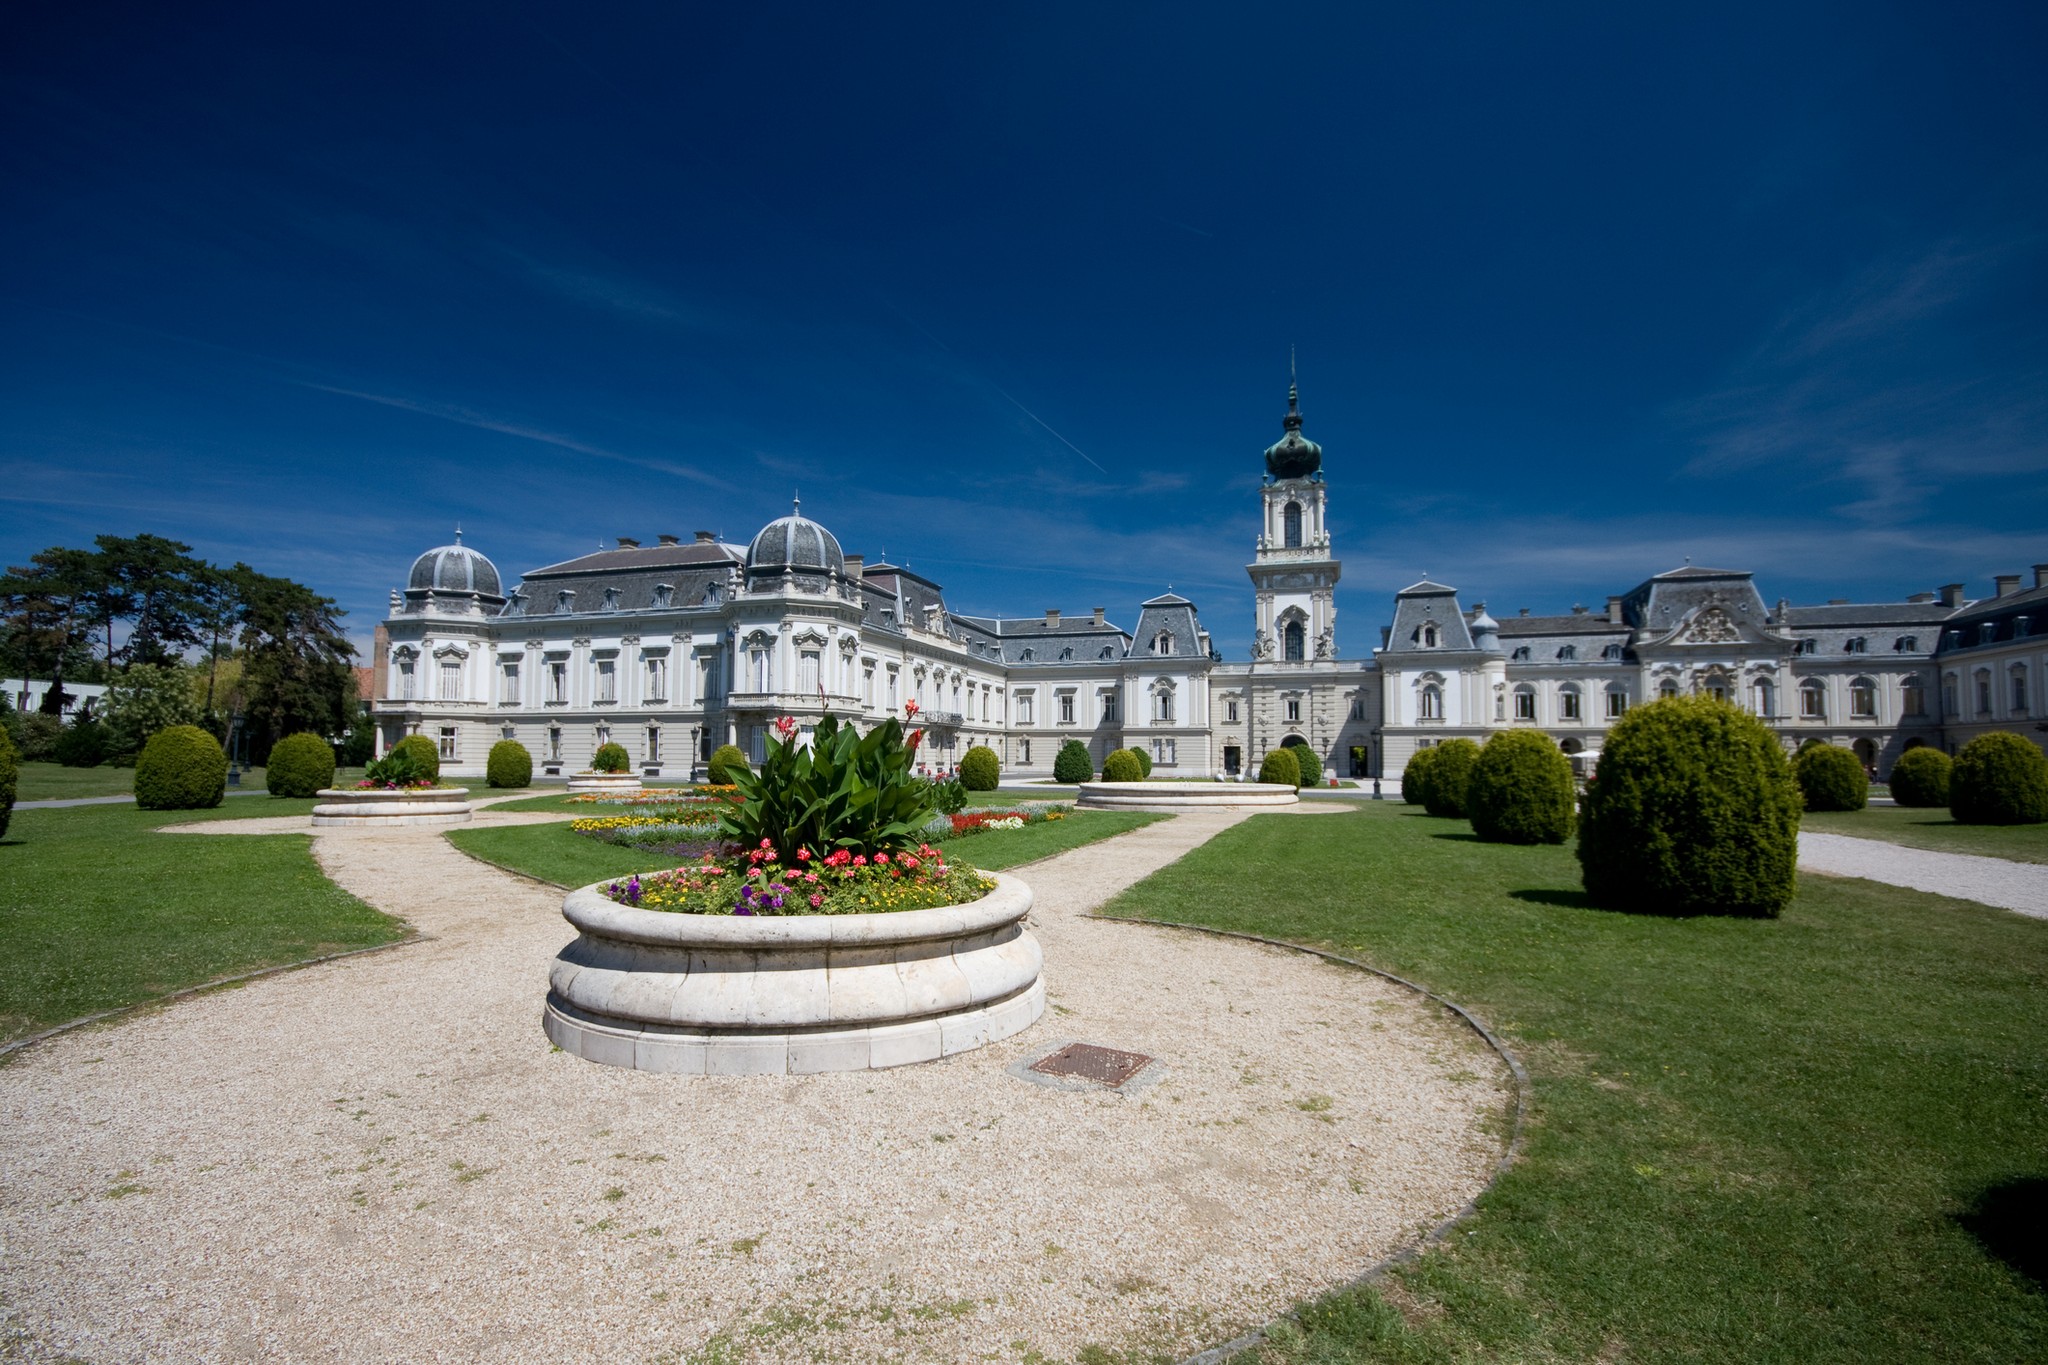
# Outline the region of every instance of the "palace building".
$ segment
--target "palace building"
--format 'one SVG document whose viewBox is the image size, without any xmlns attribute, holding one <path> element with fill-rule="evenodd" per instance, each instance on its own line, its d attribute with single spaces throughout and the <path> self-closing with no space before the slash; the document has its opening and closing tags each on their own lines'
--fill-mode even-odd
<svg viewBox="0 0 2048 1365">
<path fill-rule="evenodd" d="M 928 765 L 948 769 L 974 744 L 995 749 L 1009 777 L 1045 776 L 1066 739 L 1083 740 L 1097 765 L 1114 748 L 1143 747 L 1166 776 L 1245 775 L 1274 747 L 1309 746 L 1330 775 L 1397 778 L 1412 753 L 1448 738 L 1534 727 L 1588 766 L 1609 726 L 1647 699 L 1706 691 L 1763 717 L 1792 749 L 1811 737 L 1850 747 L 1879 775 L 1909 746 L 1954 747 L 1990 727 L 2048 742 L 2048 564 L 2034 566 L 2032 587 L 2000 576 L 1993 597 L 1969 602 L 1958 583 L 1896 603 L 1767 604 L 1749 572 L 1683 565 L 1568 615 L 1493 614 L 1429 580 L 1400 589 L 1371 655 L 1340 656 L 1333 594 L 1342 569 L 1327 527 L 1322 448 L 1304 435 L 1297 391 L 1291 388 L 1282 439 L 1267 449 L 1251 578 L 1256 626 L 1251 660 L 1226 662 L 1213 647 L 1194 602 L 1170 592 L 1142 601 L 1128 630 L 1105 610 L 991 618 L 951 612 L 940 585 L 902 566 L 846 554 L 834 533 L 794 507 L 740 548 L 709 533 L 635 541 L 526 572 L 509 593 L 493 561 L 460 541 L 420 555 L 377 632 L 373 707 L 381 749 L 414 732 L 434 738 L 451 775 L 481 775 L 490 745 L 505 737 L 525 744 L 544 776 L 585 769 L 599 744 L 621 743 L 646 777 L 687 779 L 725 742 L 760 760 L 773 721 L 792 715 L 806 730 L 827 712 L 876 724 L 916 700 Z"/>
</svg>

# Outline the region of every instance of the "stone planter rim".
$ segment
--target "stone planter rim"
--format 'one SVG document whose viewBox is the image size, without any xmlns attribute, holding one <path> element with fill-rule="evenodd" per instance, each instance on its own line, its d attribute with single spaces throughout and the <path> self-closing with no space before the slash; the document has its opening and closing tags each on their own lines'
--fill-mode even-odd
<svg viewBox="0 0 2048 1365">
<path fill-rule="evenodd" d="M 459 800 L 467 796 L 470 789 L 466 787 L 402 788 L 401 789 L 363 788 L 321 789 L 315 793 L 316 799 L 370 801 L 433 800 Z"/>
<path fill-rule="evenodd" d="M 1024 917 L 1032 905 L 1029 885 L 1002 872 L 985 872 L 998 883 L 991 893 L 973 902 L 905 911 L 835 915 L 758 916 L 682 914 L 621 905 L 602 893 L 601 888 L 624 878 L 609 879 L 570 891 L 563 905 L 563 917 L 580 931 L 598 937 L 655 945 L 735 949 L 796 946 L 886 946 L 957 937 L 993 930 Z"/>
<path fill-rule="evenodd" d="M 1088 781 L 1076 784 L 1082 792 L 1135 793 L 1154 793 L 1165 795 L 1204 793 L 1238 793 L 1259 795 L 1298 794 L 1298 789 L 1286 783 L 1225 782 L 1194 780 L 1154 781 L 1147 780 L 1136 782 Z"/>
</svg>

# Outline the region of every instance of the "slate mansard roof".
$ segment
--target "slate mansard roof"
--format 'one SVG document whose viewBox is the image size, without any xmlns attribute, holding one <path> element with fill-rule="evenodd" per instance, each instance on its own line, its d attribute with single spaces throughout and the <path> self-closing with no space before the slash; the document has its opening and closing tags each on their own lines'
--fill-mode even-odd
<svg viewBox="0 0 2048 1365">
<path fill-rule="evenodd" d="M 729 595 L 733 573 L 744 558 L 739 548 L 709 538 L 687 543 L 664 544 L 648 547 L 626 544 L 527 572 L 504 611 L 504 616 L 541 617 L 593 614 L 606 612 L 715 607 Z M 662 586 L 670 588 L 665 605 L 659 601 Z"/>
<path fill-rule="evenodd" d="M 1424 579 L 1401 590 L 1396 596 L 1394 620 L 1387 633 L 1385 651 L 1396 653 L 1439 653 L 1447 651 L 1470 651 L 1476 648 L 1468 623 L 1459 608 L 1455 588 Z M 1439 628 L 1439 643 L 1434 647 L 1423 644 L 1423 628 L 1432 624 Z"/>
</svg>

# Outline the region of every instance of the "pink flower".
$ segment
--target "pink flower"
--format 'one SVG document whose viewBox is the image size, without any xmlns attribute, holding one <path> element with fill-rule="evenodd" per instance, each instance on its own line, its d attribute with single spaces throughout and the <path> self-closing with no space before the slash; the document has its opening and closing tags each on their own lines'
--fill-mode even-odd
<svg viewBox="0 0 2048 1365">
<path fill-rule="evenodd" d="M 812 858 L 812 854 L 808 849 L 800 848 L 797 852 L 797 858 L 803 862 L 809 862 Z"/>
<path fill-rule="evenodd" d="M 873 861 L 877 864 L 885 865 L 890 861 L 889 856 L 886 852 L 877 852 L 874 856 Z"/>
<path fill-rule="evenodd" d="M 817 908 L 821 906 L 823 902 L 823 896 L 820 894 L 812 894 L 809 898 L 809 903 L 812 908 Z"/>
<path fill-rule="evenodd" d="M 863 855 L 855 855 L 852 859 L 852 865 L 858 867 L 867 865 L 867 858 Z"/>
</svg>

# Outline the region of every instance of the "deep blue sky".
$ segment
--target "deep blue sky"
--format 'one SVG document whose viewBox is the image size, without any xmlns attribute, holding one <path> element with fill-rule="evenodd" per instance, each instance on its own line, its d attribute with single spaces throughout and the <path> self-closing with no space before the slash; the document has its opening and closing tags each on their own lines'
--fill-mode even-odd
<svg viewBox="0 0 2048 1365">
<path fill-rule="evenodd" d="M 1227 658 L 1246 652 L 1260 450 L 1280 434 L 1290 346 L 1298 348 L 1307 432 L 1326 446 L 1346 655 L 1374 646 L 1395 589 L 1427 572 L 1502 612 L 1592 603 L 1684 560 L 1755 569 L 1766 596 L 1890 598 L 2048 558 L 2048 9 L 2038 6 L 1478 7 L 948 7 L 154 6 L 14 5 L 0 27 L 0 556 L 148 529 L 331 591 L 366 631 L 415 554 L 462 528 L 510 576 L 619 536 L 713 529 L 742 542 L 800 492 L 851 551 L 910 560 L 967 612 L 1109 608 L 1119 622 L 1168 584 L 1196 599 Z"/>
</svg>

